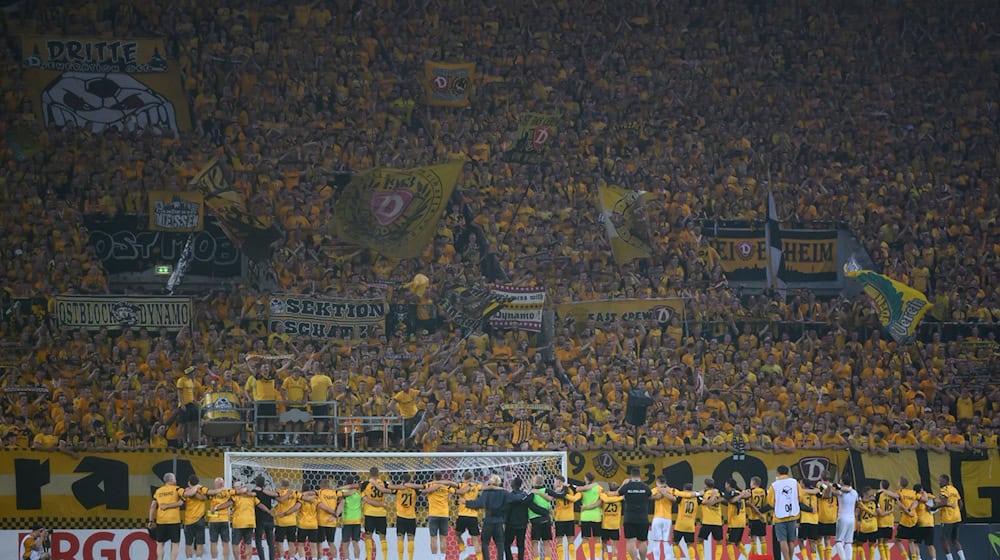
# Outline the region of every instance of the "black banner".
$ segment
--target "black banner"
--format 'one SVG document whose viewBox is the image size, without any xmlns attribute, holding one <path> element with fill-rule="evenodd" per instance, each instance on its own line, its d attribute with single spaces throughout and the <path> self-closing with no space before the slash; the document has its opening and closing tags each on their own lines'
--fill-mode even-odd
<svg viewBox="0 0 1000 560">
<path fill-rule="evenodd" d="M 158 265 L 176 266 L 189 236 L 194 235 L 193 256 L 186 274 L 194 276 L 207 276 L 217 278 L 239 278 L 242 271 L 241 252 L 226 235 L 214 216 L 205 216 L 204 230 L 192 234 L 149 230 L 147 217 L 143 215 L 124 215 L 113 217 L 102 215 L 87 215 L 84 222 L 90 233 L 89 243 L 109 274 L 146 272 Z"/>
<path fill-rule="evenodd" d="M 778 277 L 786 282 L 814 282 L 837 281 L 838 259 L 837 252 L 838 232 L 834 230 L 781 230 L 782 257 Z"/>
</svg>

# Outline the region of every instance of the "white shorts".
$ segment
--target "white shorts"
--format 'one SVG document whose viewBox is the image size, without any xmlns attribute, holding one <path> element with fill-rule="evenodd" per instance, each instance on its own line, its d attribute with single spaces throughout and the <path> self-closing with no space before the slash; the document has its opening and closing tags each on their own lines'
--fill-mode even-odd
<svg viewBox="0 0 1000 560">
<path fill-rule="evenodd" d="M 855 530 L 855 518 L 851 517 L 850 518 L 838 517 L 836 524 L 836 541 L 844 543 L 853 543 Z"/>
<path fill-rule="evenodd" d="M 670 538 L 672 523 L 672 519 L 666 518 L 654 517 L 650 527 L 649 540 L 670 542 Z"/>
</svg>

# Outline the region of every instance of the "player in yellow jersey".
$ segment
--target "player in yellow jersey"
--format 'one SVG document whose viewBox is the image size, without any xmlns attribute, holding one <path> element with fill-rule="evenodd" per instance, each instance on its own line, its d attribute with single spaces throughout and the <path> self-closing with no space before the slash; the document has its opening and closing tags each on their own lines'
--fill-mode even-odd
<svg viewBox="0 0 1000 560">
<path fill-rule="evenodd" d="M 300 507 L 298 501 L 301 494 L 291 488 L 289 479 L 281 479 L 279 482 L 277 502 L 274 508 L 275 534 L 274 542 L 275 558 L 283 558 L 286 539 L 288 544 L 288 548 L 293 551 L 297 550 L 297 540 L 296 513 Z"/>
<path fill-rule="evenodd" d="M 477 511 L 466 506 L 462 500 L 469 501 L 477 499 L 483 486 L 475 482 L 473 472 L 468 471 L 463 474 L 463 481 L 456 490 L 456 495 L 460 498 L 455 529 L 460 557 L 466 546 L 464 534 L 468 534 L 474 548 L 476 560 L 481 560 L 482 556 L 479 519 Z"/>
<path fill-rule="evenodd" d="M 909 560 L 916 546 L 914 541 L 918 536 L 916 509 L 917 505 L 917 493 L 912 489 L 908 488 L 909 482 L 906 477 L 899 477 L 899 490 L 897 498 L 897 503 L 899 507 L 899 520 L 895 539 L 901 542 L 904 559 Z"/>
<path fill-rule="evenodd" d="M 206 514 L 206 519 L 208 526 L 209 541 L 211 558 L 218 558 L 218 544 L 221 540 L 223 558 L 227 559 L 231 558 L 230 535 L 230 509 L 232 490 L 225 488 L 225 481 L 222 477 L 218 477 L 214 480 L 212 489 L 207 490 L 206 494 L 209 498 Z"/>
<path fill-rule="evenodd" d="M 915 510 L 917 518 L 917 535 L 914 541 L 913 554 L 912 558 L 919 558 L 919 547 L 922 543 L 926 547 L 930 557 L 924 560 L 936 560 L 936 551 L 934 545 L 934 526 L 935 522 L 932 510 L 933 505 L 933 501 L 931 497 L 923 488 L 921 484 L 915 484 L 913 488 L 916 495 L 916 506 Z"/>
<path fill-rule="evenodd" d="M 673 527 L 673 541 L 675 557 L 679 557 L 683 554 L 685 558 L 693 558 L 695 554 L 695 526 L 699 508 L 698 501 L 700 493 L 693 491 L 693 483 L 685 483 L 682 491 L 675 490 L 674 494 L 678 499 L 677 517 Z M 681 548 L 686 546 L 686 552 Z"/>
<path fill-rule="evenodd" d="M 723 546 L 723 522 L 722 511 L 725 500 L 715 485 L 715 480 L 709 477 L 705 479 L 703 492 L 701 498 L 701 524 L 697 537 L 696 546 L 700 558 L 706 558 L 705 551 L 709 549 L 711 558 L 721 558 Z"/>
<path fill-rule="evenodd" d="M 836 534 L 837 520 L 839 513 L 839 502 L 837 496 L 833 493 L 832 476 L 827 475 L 817 484 L 817 488 L 821 490 L 819 497 L 819 528 L 818 526 L 820 541 L 818 547 L 821 560 L 832 560 Z"/>
<path fill-rule="evenodd" d="M 206 522 L 205 517 L 208 498 L 207 493 L 208 489 L 200 484 L 197 475 L 191 474 L 188 480 L 188 484 L 182 495 L 184 506 L 182 519 L 185 544 L 185 553 L 188 558 L 201 557 L 203 553 L 206 529 Z"/>
<path fill-rule="evenodd" d="M 662 475 L 657 477 L 651 498 L 654 502 L 654 512 L 650 530 L 650 537 L 654 560 L 661 560 L 664 556 L 669 557 L 673 555 L 671 544 L 672 516 L 672 508 L 677 499 L 664 476 Z"/>
<path fill-rule="evenodd" d="M 256 526 L 256 509 L 262 507 L 260 499 L 241 482 L 236 482 L 230 502 L 232 506 L 232 545 L 235 550 L 241 550 L 240 560 L 247 560 L 250 556 L 250 551 L 254 544 L 254 530 Z"/>
<path fill-rule="evenodd" d="M 760 477 L 754 475 L 750 482 L 750 496 L 748 504 L 749 506 L 747 514 L 749 531 L 749 534 L 757 554 L 767 554 L 766 534 L 767 534 L 766 528 L 768 516 L 767 512 L 766 495 L 766 490 L 761 486 L 762 482 Z"/>
<path fill-rule="evenodd" d="M 950 482 L 949 475 L 943 474 L 939 476 L 939 492 L 934 504 L 938 507 L 943 528 L 941 536 L 941 543 L 945 553 L 946 560 L 953 560 L 953 550 L 959 560 L 965 560 L 965 556 L 959 541 L 959 526 L 962 520 L 961 510 L 962 500 L 959 492 Z"/>
<path fill-rule="evenodd" d="M 318 500 L 317 509 L 317 544 L 325 541 L 328 547 L 331 552 L 336 550 L 336 546 L 335 542 L 338 512 L 338 505 L 341 494 L 336 488 L 334 479 L 327 479 L 317 493 Z"/>
<path fill-rule="evenodd" d="M 877 542 L 878 528 L 877 518 L 880 510 L 873 489 L 869 486 L 864 486 L 861 491 L 861 497 L 856 504 L 858 534 L 857 539 L 858 545 L 855 550 L 860 553 L 861 560 L 869 560 L 872 556 L 873 548 Z"/>
<path fill-rule="evenodd" d="M 430 560 L 443 560 L 446 553 L 448 528 L 450 517 L 450 499 L 458 485 L 452 481 L 444 480 L 442 471 L 435 471 L 432 475 L 432 481 L 420 491 L 427 495 L 428 507 L 428 516 L 427 521 L 430 538 Z"/>
<path fill-rule="evenodd" d="M 601 524 L 603 546 L 605 553 L 605 558 L 609 560 L 617 560 L 622 522 L 622 505 L 623 497 L 616 494 L 619 487 L 617 482 L 610 482 L 608 493 L 601 491 L 599 495 L 601 502 L 602 513 Z"/>
<path fill-rule="evenodd" d="M 403 560 L 405 547 L 409 560 L 413 560 L 414 556 L 416 523 L 416 511 L 417 493 L 424 485 L 413 483 L 410 473 L 403 473 L 400 484 L 390 484 L 386 487 L 395 494 L 396 536 L 398 559 Z"/>
<path fill-rule="evenodd" d="M 580 500 L 581 494 L 577 493 L 574 488 L 566 484 L 565 478 L 556 474 L 552 488 L 548 489 L 547 494 L 554 499 L 553 506 L 554 530 L 556 542 L 556 559 L 561 560 L 576 560 L 575 538 L 576 534 L 575 519 L 575 503 Z"/>
<path fill-rule="evenodd" d="M 798 534 L 801 549 L 803 553 L 803 558 L 810 560 L 818 556 L 813 550 L 815 543 L 819 549 L 823 547 L 819 535 L 819 502 L 821 492 L 813 481 L 806 481 L 800 484 L 799 492 L 801 513 Z"/>
<path fill-rule="evenodd" d="M 374 537 L 378 535 L 383 560 L 388 557 L 388 543 L 386 539 L 386 532 L 387 528 L 385 496 L 388 491 L 380 479 L 380 473 L 378 467 L 371 467 L 368 480 L 362 483 L 359 489 L 362 497 L 362 509 L 364 516 L 364 534 L 366 557 L 371 560 L 375 559 L 375 546 Z"/>
<path fill-rule="evenodd" d="M 738 558 L 740 555 L 749 556 L 749 550 L 744 546 L 743 539 L 747 520 L 746 515 L 747 505 L 750 495 L 750 491 L 740 489 L 735 479 L 728 479 L 725 484 L 727 507 L 727 523 L 728 527 L 726 539 L 728 556 L 732 559 Z"/>
<path fill-rule="evenodd" d="M 171 542 L 171 560 L 177 560 L 179 553 L 179 548 L 181 528 L 181 511 L 183 490 L 176 485 L 176 476 L 172 473 L 165 473 L 164 478 L 164 484 L 154 492 L 153 497 L 149 510 L 149 526 L 157 543 L 157 560 L 163 560 L 165 545 L 167 541 Z"/>
<path fill-rule="evenodd" d="M 316 558 L 319 551 L 318 544 L 320 540 L 318 526 L 318 509 L 319 499 L 315 487 L 305 487 L 298 500 L 299 508 L 296 513 L 297 551 L 310 551 L 309 558 Z"/>
<path fill-rule="evenodd" d="M 900 495 L 891 490 L 891 486 L 888 480 L 880 480 L 879 490 L 876 493 L 876 500 L 880 513 L 877 520 L 878 529 L 877 542 L 880 558 L 885 559 L 890 558 L 890 549 L 893 536 L 893 528 L 895 523 L 894 514 L 895 504 Z"/>
</svg>

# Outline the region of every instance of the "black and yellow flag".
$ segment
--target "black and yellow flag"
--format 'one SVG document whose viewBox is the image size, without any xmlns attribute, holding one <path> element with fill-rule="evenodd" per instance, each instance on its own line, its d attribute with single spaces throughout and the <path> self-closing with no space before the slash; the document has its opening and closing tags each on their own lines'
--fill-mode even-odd
<svg viewBox="0 0 1000 560">
<path fill-rule="evenodd" d="M 652 255 L 652 250 L 648 227 L 645 216 L 645 203 L 654 199 L 655 195 L 644 191 L 631 191 L 620 186 L 614 185 L 599 187 L 599 200 L 601 212 L 599 221 L 604 224 L 614 258 L 618 264 L 623 264 L 639 258 L 646 258 Z"/>
<path fill-rule="evenodd" d="M 548 162 L 548 154 L 550 146 L 554 142 L 558 129 L 559 122 L 561 117 L 557 114 L 523 113 L 520 115 L 517 136 L 512 146 L 504 155 L 504 161 L 514 163 L 539 164 Z"/>
</svg>

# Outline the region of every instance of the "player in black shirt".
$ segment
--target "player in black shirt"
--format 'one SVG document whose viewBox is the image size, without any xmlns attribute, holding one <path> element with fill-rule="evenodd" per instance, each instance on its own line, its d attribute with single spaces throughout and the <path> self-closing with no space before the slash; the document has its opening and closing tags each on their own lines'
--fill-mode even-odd
<svg viewBox="0 0 1000 560">
<path fill-rule="evenodd" d="M 651 488 L 640 479 L 640 469 L 632 466 L 629 470 L 629 478 L 625 480 L 618 490 L 618 494 L 623 497 L 623 530 L 627 543 L 628 557 L 647 558 L 647 543 L 649 528 L 648 506 L 652 493 Z"/>
</svg>

